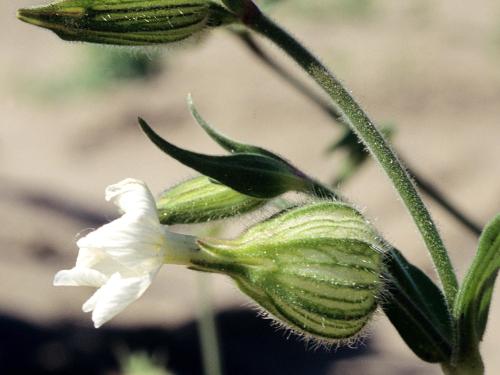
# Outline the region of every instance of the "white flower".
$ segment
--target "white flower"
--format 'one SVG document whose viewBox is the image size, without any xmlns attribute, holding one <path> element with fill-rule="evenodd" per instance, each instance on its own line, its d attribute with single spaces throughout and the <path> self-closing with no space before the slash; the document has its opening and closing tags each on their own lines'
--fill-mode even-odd
<svg viewBox="0 0 500 375">
<path fill-rule="evenodd" d="M 164 262 L 167 245 L 166 231 L 159 221 L 154 198 L 145 184 L 141 180 L 127 179 L 106 188 L 106 200 L 114 203 L 125 213 L 121 217 L 88 234 L 77 242 L 79 250 L 75 268 L 59 271 L 54 277 L 54 286 L 90 286 L 99 288 L 83 305 L 83 312 L 92 312 L 92 319 L 96 328 L 102 326 L 143 294 Z"/>
</svg>

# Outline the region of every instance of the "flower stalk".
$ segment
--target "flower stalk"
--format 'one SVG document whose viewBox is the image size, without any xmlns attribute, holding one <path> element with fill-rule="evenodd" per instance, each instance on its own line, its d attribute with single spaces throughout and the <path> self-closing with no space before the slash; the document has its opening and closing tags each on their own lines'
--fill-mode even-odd
<svg viewBox="0 0 500 375">
<path fill-rule="evenodd" d="M 324 99 L 313 90 L 299 80 L 290 72 L 265 52 L 249 31 L 237 31 L 234 33 L 253 54 L 253 55 L 266 65 L 275 73 L 286 81 L 289 85 L 302 94 L 313 103 L 322 111 L 342 127 L 349 127 L 346 123 L 341 113 L 332 105 L 328 99 Z M 428 180 L 414 169 L 409 167 L 408 163 L 399 155 L 400 160 L 420 190 L 449 213 L 458 222 L 466 229 L 475 236 L 479 236 L 482 231 L 482 226 L 477 223 L 451 201 Z M 364 154 L 365 150 L 363 146 L 359 146 Z M 333 183 L 336 187 L 337 182 Z"/>
<path fill-rule="evenodd" d="M 431 256 L 442 284 L 448 305 L 451 310 L 455 300 L 458 288 L 458 282 L 444 244 L 430 214 L 405 169 L 385 139 L 356 101 L 335 76 L 313 55 L 294 38 L 262 13 L 258 9 L 251 1 L 243 1 L 244 7 L 247 11 L 244 15 L 238 14 L 246 26 L 264 36 L 281 48 L 307 72 L 332 99 L 350 127 L 359 137 L 387 174 L 409 211 L 422 236 Z"/>
</svg>

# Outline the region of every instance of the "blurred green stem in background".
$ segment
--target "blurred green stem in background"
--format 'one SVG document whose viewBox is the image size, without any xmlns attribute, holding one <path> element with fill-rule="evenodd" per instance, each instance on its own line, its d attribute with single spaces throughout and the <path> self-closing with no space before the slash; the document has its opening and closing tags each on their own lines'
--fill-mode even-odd
<svg viewBox="0 0 500 375">
<path fill-rule="evenodd" d="M 222 375 L 220 356 L 214 311 L 211 299 L 211 275 L 197 272 L 196 277 L 198 296 L 197 295 L 198 307 L 198 326 L 204 371 L 205 375 Z"/>
<path fill-rule="evenodd" d="M 126 352 L 119 355 L 120 369 L 120 374 L 125 375 L 175 375 L 166 369 L 164 363 L 146 352 Z"/>
<path fill-rule="evenodd" d="M 295 77 L 268 54 L 262 48 L 252 35 L 248 32 L 244 31 L 238 31 L 234 33 L 254 55 L 292 86 L 319 107 L 325 113 L 337 123 L 345 128 L 349 127 L 341 113 L 327 101 L 310 88 Z M 481 226 L 474 222 L 470 217 L 457 207 L 428 180 L 412 168 L 408 168 L 408 163 L 399 158 L 406 167 L 408 172 L 421 190 L 449 213 L 454 218 L 473 234 L 478 237 L 481 233 Z M 360 144 L 359 147 L 364 148 Z"/>
</svg>

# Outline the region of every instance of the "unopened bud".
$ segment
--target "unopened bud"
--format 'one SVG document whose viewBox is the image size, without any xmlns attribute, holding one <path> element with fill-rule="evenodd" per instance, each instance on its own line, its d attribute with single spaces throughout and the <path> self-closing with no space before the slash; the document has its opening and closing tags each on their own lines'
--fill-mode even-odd
<svg viewBox="0 0 500 375">
<path fill-rule="evenodd" d="M 234 21 L 234 17 L 222 7 L 208 0 L 68 0 L 63 0 L 44 6 L 18 10 L 18 18 L 23 21 L 52 30 L 60 37 L 65 40 L 130 46 L 159 44 L 177 42 L 197 34 L 209 26 L 217 26 Z"/>
<path fill-rule="evenodd" d="M 157 207 L 161 223 L 164 224 L 180 224 L 201 223 L 234 216 L 248 212 L 265 204 L 268 200 L 251 197 L 237 192 L 204 176 L 200 176 L 195 178 L 185 181 L 167 190 L 161 195 L 157 201 Z"/>
<path fill-rule="evenodd" d="M 191 260 L 192 269 L 226 274 L 234 279 L 242 291 L 252 298 L 279 321 L 293 330 L 306 335 L 328 340 L 346 339 L 354 336 L 365 326 L 377 306 L 377 301 L 381 288 L 382 250 L 376 234 L 359 212 L 347 205 L 328 201 L 309 204 L 288 210 L 250 228 L 239 238 L 232 240 L 199 240 L 200 255 Z"/>
<path fill-rule="evenodd" d="M 281 158 L 257 147 L 238 144 L 230 156 L 211 156 L 183 149 L 172 144 L 158 135 L 143 119 L 139 118 L 139 123 L 148 138 L 162 151 L 180 162 L 217 181 L 243 194 L 260 199 L 268 199 L 276 197 L 289 191 L 306 191 L 312 183 L 304 174 Z M 225 146 L 229 148 L 236 143 L 224 138 Z M 249 148 L 251 152 L 236 152 L 240 147 Z M 218 137 L 218 134 L 212 133 L 211 137 Z"/>
</svg>

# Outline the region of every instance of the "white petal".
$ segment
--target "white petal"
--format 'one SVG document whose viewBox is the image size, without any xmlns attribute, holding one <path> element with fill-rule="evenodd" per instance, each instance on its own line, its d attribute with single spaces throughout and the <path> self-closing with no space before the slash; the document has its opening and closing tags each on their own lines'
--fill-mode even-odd
<svg viewBox="0 0 500 375">
<path fill-rule="evenodd" d="M 162 242 L 164 236 L 164 232 L 160 224 L 156 225 L 142 220 L 135 220 L 130 218 L 122 217 L 110 223 L 106 224 L 77 241 L 77 246 L 81 248 L 96 249 L 115 248 L 137 244 L 143 244 L 143 246 L 152 246 L 157 245 Z"/>
<path fill-rule="evenodd" d="M 99 299 L 100 295 L 102 295 L 103 288 L 99 288 L 99 289 L 95 291 L 93 295 L 83 304 L 82 309 L 85 312 L 90 312 L 94 310 L 97 303 Z"/>
<path fill-rule="evenodd" d="M 103 256 L 103 252 L 97 249 L 87 248 L 80 248 L 78 254 L 76 262 L 76 266 L 79 267 L 90 268 L 92 267 L 101 260 Z"/>
<path fill-rule="evenodd" d="M 98 328 L 111 319 L 127 307 L 131 303 L 140 297 L 150 285 L 154 276 L 158 270 L 156 270 L 150 274 L 147 274 L 141 277 L 122 278 L 118 273 L 114 274 L 108 281 L 99 291 L 95 301 L 88 300 L 85 307 L 89 308 L 93 307 L 92 319 L 96 328 Z"/>
<path fill-rule="evenodd" d="M 107 277 L 103 274 L 93 269 L 78 267 L 68 270 L 62 270 L 57 273 L 54 278 L 53 285 L 56 286 L 87 286 L 100 287 L 107 281 Z"/>
<path fill-rule="evenodd" d="M 81 248 L 82 256 L 82 263 L 95 261 L 98 257 L 98 251 L 102 252 L 105 256 L 109 256 L 128 267 L 143 269 L 149 271 L 151 260 L 155 258 L 160 265 L 164 257 L 165 248 L 164 231 L 160 224 L 148 223 L 144 223 L 138 220 L 123 217 L 103 226 L 95 231 L 80 239 L 76 244 Z M 91 249 L 98 249 L 92 253 Z M 83 255 L 90 253 L 94 255 Z"/>
<path fill-rule="evenodd" d="M 123 277 L 133 276 L 137 276 L 138 274 L 137 270 L 131 269 L 110 256 L 100 249 L 90 248 L 81 248 L 79 252 L 75 268 L 81 268 L 94 270 L 106 276 L 106 280 L 113 274 L 119 272 Z"/>
<path fill-rule="evenodd" d="M 127 213 L 131 212 L 143 216 L 147 216 L 158 221 L 155 201 L 150 191 L 144 182 L 134 179 L 128 178 L 116 184 L 107 187 L 105 197 L 107 201 L 111 201 L 117 205 L 123 212 Z"/>
<path fill-rule="evenodd" d="M 93 265 L 92 269 L 100 272 L 105 275 L 109 278 L 115 273 L 119 273 L 123 277 L 132 277 L 139 276 L 146 272 L 138 272 L 140 271 L 126 266 L 111 257 L 106 255 L 101 258 L 99 262 Z"/>
<path fill-rule="evenodd" d="M 57 273 L 54 279 L 54 285 L 82 285 L 100 287 L 83 305 L 82 309 L 86 312 L 93 311 L 92 318 L 96 328 L 108 321 L 142 295 L 151 283 L 153 278 L 163 263 L 166 246 L 165 231 L 158 218 L 155 201 L 150 191 L 142 181 L 127 179 L 117 184 L 109 186 L 106 191 L 106 199 L 113 202 L 124 212 L 123 216 L 86 235 L 77 242 L 79 250 L 76 266 L 70 270 L 64 270 Z"/>
</svg>

